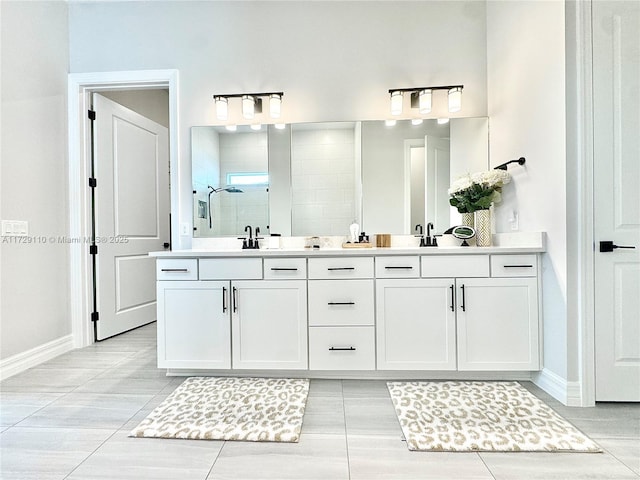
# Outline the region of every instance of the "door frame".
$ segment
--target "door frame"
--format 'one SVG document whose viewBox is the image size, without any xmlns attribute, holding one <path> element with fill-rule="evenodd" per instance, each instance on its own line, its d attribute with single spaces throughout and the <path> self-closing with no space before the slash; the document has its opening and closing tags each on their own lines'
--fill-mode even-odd
<svg viewBox="0 0 640 480">
<path fill-rule="evenodd" d="M 93 343 L 93 326 L 90 320 L 92 308 L 92 274 L 88 239 L 91 234 L 91 210 L 88 203 L 90 198 L 88 183 L 91 148 L 89 140 L 90 124 L 87 114 L 91 104 L 91 93 L 107 90 L 130 90 L 156 88 L 167 88 L 169 92 L 169 152 L 171 192 L 170 212 L 180 212 L 178 154 L 179 150 L 178 133 L 178 69 L 131 71 L 78 73 L 71 73 L 68 77 L 68 138 L 69 236 L 73 241 L 69 244 L 70 292 L 70 308 L 73 343 L 74 348 L 80 348 Z M 179 245 L 178 216 L 173 215 L 171 220 L 172 244 Z"/>
<path fill-rule="evenodd" d="M 567 16 L 573 16 L 573 20 L 565 19 L 565 25 L 571 23 L 575 28 L 576 51 L 573 64 L 575 79 L 574 129 L 567 132 L 573 135 L 575 159 L 571 164 L 567 163 L 567 170 L 576 176 L 575 191 L 572 192 L 568 183 L 567 200 L 572 202 L 576 215 L 572 218 L 567 216 L 567 246 L 576 245 L 574 253 L 568 251 L 568 266 L 575 265 L 568 273 L 569 279 L 574 278 L 576 291 L 574 311 L 569 310 L 568 317 L 575 313 L 577 332 L 576 351 L 572 353 L 570 345 L 568 351 L 578 362 L 578 381 L 575 389 L 568 388 L 567 397 L 569 406 L 595 406 L 595 271 L 594 192 L 594 155 L 593 146 L 594 136 L 593 91 L 592 6 L 591 1 L 573 3 L 574 7 L 567 7 Z M 567 146 L 572 144 L 568 141 Z"/>
</svg>

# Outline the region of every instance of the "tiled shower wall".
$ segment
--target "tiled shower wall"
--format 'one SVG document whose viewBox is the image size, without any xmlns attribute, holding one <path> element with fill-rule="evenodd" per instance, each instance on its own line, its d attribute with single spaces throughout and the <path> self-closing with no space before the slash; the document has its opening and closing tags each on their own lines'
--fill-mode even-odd
<svg viewBox="0 0 640 480">
<path fill-rule="evenodd" d="M 356 191 L 356 167 L 355 134 L 354 128 L 324 128 L 311 130 L 292 130 L 291 170 L 292 188 L 292 235 L 297 236 L 320 235 L 348 235 L 350 225 L 356 217 L 355 195 Z"/>
</svg>

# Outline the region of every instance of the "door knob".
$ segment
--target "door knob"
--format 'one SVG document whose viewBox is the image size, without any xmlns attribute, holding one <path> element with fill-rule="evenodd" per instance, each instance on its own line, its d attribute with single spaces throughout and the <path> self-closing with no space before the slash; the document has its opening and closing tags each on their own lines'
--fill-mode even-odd
<svg viewBox="0 0 640 480">
<path fill-rule="evenodd" d="M 170 248 L 170 243 L 168 242 L 164 242 L 163 244 L 163 248 L 167 249 Z"/>
<path fill-rule="evenodd" d="M 612 252 L 613 250 L 621 248 L 626 249 L 634 249 L 637 247 L 633 246 L 622 246 L 616 245 L 611 241 L 600 241 L 600 246 L 599 251 L 602 252 Z"/>
</svg>

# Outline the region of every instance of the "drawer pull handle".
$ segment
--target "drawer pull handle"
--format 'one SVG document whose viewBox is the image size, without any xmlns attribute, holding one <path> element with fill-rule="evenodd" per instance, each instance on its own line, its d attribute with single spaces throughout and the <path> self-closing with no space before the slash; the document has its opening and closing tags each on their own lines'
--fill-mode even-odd
<svg viewBox="0 0 640 480">
<path fill-rule="evenodd" d="M 328 267 L 328 270 L 331 271 L 348 270 L 355 270 L 355 267 Z"/>
<path fill-rule="evenodd" d="M 328 305 L 355 305 L 355 302 L 350 301 L 348 302 L 328 302 Z"/>
<path fill-rule="evenodd" d="M 298 269 L 294 267 L 294 268 L 276 267 L 271 267 L 271 270 L 274 271 L 297 271 Z"/>
<path fill-rule="evenodd" d="M 350 346 L 352 347 L 331 347 L 330 346 L 329 351 L 355 351 L 356 349 L 357 348 Z"/>
<path fill-rule="evenodd" d="M 533 265 L 529 264 L 518 264 L 514 265 L 503 265 L 503 268 L 533 268 Z"/>
<path fill-rule="evenodd" d="M 413 269 L 413 266 L 385 266 L 385 269 L 409 269 L 409 270 Z"/>
<path fill-rule="evenodd" d="M 162 268 L 161 271 L 164 272 L 178 272 L 187 273 L 189 270 L 186 268 Z"/>
</svg>

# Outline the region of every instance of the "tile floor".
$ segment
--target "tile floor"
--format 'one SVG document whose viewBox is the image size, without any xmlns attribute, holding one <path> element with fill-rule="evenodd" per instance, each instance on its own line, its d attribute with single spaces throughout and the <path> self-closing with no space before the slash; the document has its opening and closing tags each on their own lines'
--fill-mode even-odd
<svg viewBox="0 0 640 480">
<path fill-rule="evenodd" d="M 181 382 L 181 378 L 167 377 L 156 366 L 154 324 L 81 350 L 75 350 L 0 383 L 0 479 L 74 479 L 181 479 L 192 480 L 237 479 L 356 480 L 395 479 L 486 479 L 490 480 L 525 479 L 640 479 L 640 404 L 600 404 L 594 408 L 566 408 L 530 383 L 524 385 L 599 443 L 604 450 L 604 454 L 544 453 L 447 453 L 409 452 L 401 438 L 401 432 L 384 381 L 331 380 L 312 380 L 300 443 L 294 444 L 146 439 L 128 438 L 128 433 Z"/>
</svg>

